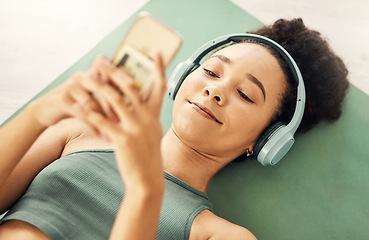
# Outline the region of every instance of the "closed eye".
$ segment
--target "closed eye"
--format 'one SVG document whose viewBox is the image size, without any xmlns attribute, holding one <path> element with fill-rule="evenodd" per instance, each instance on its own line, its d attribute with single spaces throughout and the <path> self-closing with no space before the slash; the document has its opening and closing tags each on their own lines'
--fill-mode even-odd
<svg viewBox="0 0 369 240">
<path fill-rule="evenodd" d="M 215 78 L 221 78 L 219 76 L 210 70 L 205 68 L 203 68 L 203 71 L 208 75 Z"/>
<path fill-rule="evenodd" d="M 239 90 L 237 90 L 239 95 L 241 96 L 241 98 L 251 103 L 254 103 L 254 101 L 249 98 L 246 94 Z"/>
</svg>

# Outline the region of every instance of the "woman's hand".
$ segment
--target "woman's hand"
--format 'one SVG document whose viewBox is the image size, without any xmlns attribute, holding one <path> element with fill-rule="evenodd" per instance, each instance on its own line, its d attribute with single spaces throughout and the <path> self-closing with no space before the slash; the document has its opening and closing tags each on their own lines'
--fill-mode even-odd
<svg viewBox="0 0 369 240">
<path fill-rule="evenodd" d="M 101 67 L 99 65 L 103 64 L 110 61 L 103 56 L 98 56 L 89 70 L 84 72 L 76 72 L 65 82 L 46 93 L 29 104 L 28 108 L 32 111 L 36 119 L 45 127 L 53 125 L 59 122 L 60 120 L 71 117 L 77 117 L 79 112 L 77 111 L 76 106 L 83 106 L 98 112 L 102 111 L 100 103 L 92 95 L 90 91 L 92 80 L 104 77 L 105 72 L 100 72 Z"/>
<path fill-rule="evenodd" d="M 48 134 L 42 135 L 48 127 L 57 123 L 64 118 L 77 116 L 78 112 L 75 106 L 80 104 L 85 105 L 96 111 L 101 111 L 98 103 L 93 98 L 91 101 L 91 94 L 83 85 L 90 84 L 92 78 L 99 74 L 98 69 L 99 59 L 103 59 L 103 57 L 98 57 L 91 69 L 84 73 L 80 72 L 73 75 L 69 80 L 33 101 L 22 111 L 10 121 L 0 128 L 0 137 L 1 141 L 0 148 L 0 188 L 2 188 L 2 193 L 8 193 L 13 192 L 12 197 L 8 197 L 9 203 L 16 199 L 24 190 L 36 174 L 44 167 L 52 161 L 59 157 L 68 136 L 67 132 L 52 136 L 52 139 L 45 139 Z M 32 154 L 36 152 L 41 153 L 37 150 L 42 148 L 41 152 L 45 154 L 37 157 Z M 0 207 L 10 206 L 3 201 Z M 29 152 L 31 145 L 35 150 Z M 17 187 L 12 187 L 13 183 Z M 27 157 L 25 153 L 29 153 Z M 8 191 L 9 188 L 13 189 Z"/>
<path fill-rule="evenodd" d="M 114 143 L 116 150 L 116 158 L 118 167 L 125 185 L 125 196 L 111 233 L 111 239 L 155 239 L 165 185 L 163 174 L 160 144 L 162 136 L 162 127 L 160 121 L 160 113 L 164 94 L 166 90 L 166 82 L 164 74 L 164 66 L 160 54 L 156 60 L 156 75 L 152 90 L 146 100 L 142 99 L 138 87 L 128 75 L 110 63 L 97 64 L 100 78 L 94 78 L 92 85 L 86 86 L 93 96 L 99 101 L 102 111 L 96 111 L 89 105 L 77 105 L 80 112 L 80 118 L 98 135 Z"/>
<path fill-rule="evenodd" d="M 81 104 L 77 106 L 80 113 L 79 117 L 85 121 L 88 126 L 98 135 L 112 142 L 116 147 L 117 162 L 123 178 L 128 188 L 130 184 L 137 184 L 137 181 L 150 183 L 155 179 L 157 175 L 151 176 L 159 172 L 162 175 L 160 144 L 162 136 L 162 127 L 160 121 L 160 113 L 164 94 L 166 90 L 166 82 L 164 74 L 164 68 L 161 56 L 158 56 L 156 60 L 156 74 L 152 89 L 149 95 L 146 99 L 142 99 L 139 89 L 132 79 L 124 72 L 112 64 L 101 59 L 101 63 L 96 64 L 100 78 L 94 78 L 91 85 L 84 85 L 98 101 L 100 104 L 102 111 L 97 111 L 91 107 L 93 105 L 85 105 Z"/>
<path fill-rule="evenodd" d="M 72 117 L 79 117 L 99 136 L 109 140 L 116 146 L 118 165 L 124 181 L 128 185 L 135 180 L 150 182 L 151 174 L 155 172 L 161 172 L 161 162 L 160 145 L 162 134 L 162 129 L 160 121 L 160 113 L 164 94 L 166 90 L 166 83 L 162 58 L 159 54 L 156 60 L 156 71 L 152 90 L 146 99 L 141 99 L 140 90 L 130 76 L 111 63 L 107 58 L 100 56 L 96 58 L 91 68 L 85 72 L 78 72 L 65 82 L 33 102 L 31 108 L 39 122 L 46 127 L 52 125 L 65 118 Z M 128 160 L 122 159 L 140 159 L 140 161 Z"/>
</svg>

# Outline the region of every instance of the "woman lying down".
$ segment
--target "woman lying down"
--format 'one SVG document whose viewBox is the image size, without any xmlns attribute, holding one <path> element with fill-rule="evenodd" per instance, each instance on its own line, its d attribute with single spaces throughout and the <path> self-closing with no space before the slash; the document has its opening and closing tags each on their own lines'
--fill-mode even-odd
<svg viewBox="0 0 369 240">
<path fill-rule="evenodd" d="M 224 47 L 214 53 L 200 66 L 188 74 L 175 95 L 172 126 L 163 136 L 160 115 L 166 84 L 160 53 L 156 60 L 156 80 L 147 100 L 141 100 L 138 88 L 130 77 L 104 57 L 97 57 L 89 70 L 76 73 L 67 81 L 31 103 L 15 118 L 0 129 L 0 213 L 8 211 L 0 224 L 0 239 L 141 239 L 255 239 L 254 235 L 244 227 L 236 225 L 215 215 L 206 192 L 212 177 L 227 164 L 237 158 L 247 158 L 255 156 L 260 151 L 255 148 L 264 131 L 277 122 L 289 122 L 293 116 L 296 104 L 297 84 L 291 71 L 291 60 L 282 57 L 272 44 L 246 39 Z M 336 120 L 340 115 L 342 102 L 348 87 L 347 70 L 340 58 L 334 53 L 318 32 L 306 28 L 301 19 L 275 21 L 273 25 L 261 28 L 256 34 L 273 40 L 287 50 L 301 71 L 306 90 L 306 106 L 298 131 L 307 131 L 321 120 Z"/>
</svg>

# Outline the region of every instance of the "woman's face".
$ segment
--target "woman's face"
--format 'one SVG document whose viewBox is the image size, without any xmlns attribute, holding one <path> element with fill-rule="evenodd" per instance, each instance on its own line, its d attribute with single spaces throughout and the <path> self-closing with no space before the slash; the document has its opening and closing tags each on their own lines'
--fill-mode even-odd
<svg viewBox="0 0 369 240">
<path fill-rule="evenodd" d="M 214 54 L 203 64 L 185 79 L 176 97 L 173 110 L 173 129 L 177 136 L 188 146 L 205 155 L 233 159 L 245 152 L 248 147 L 251 151 L 259 136 L 268 125 L 279 104 L 286 83 L 284 75 L 275 57 L 266 49 L 259 45 L 251 43 L 242 43 L 232 45 L 220 50 Z"/>
</svg>

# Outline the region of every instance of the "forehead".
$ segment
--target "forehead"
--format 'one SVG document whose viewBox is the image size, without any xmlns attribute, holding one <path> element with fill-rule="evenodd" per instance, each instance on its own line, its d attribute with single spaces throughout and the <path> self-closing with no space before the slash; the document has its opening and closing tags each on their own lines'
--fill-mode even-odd
<svg viewBox="0 0 369 240">
<path fill-rule="evenodd" d="M 238 66 L 242 69 L 248 72 L 258 75 L 258 76 L 263 75 L 274 75 L 274 76 L 285 80 L 285 76 L 277 58 L 265 47 L 255 43 L 244 42 L 231 45 L 220 50 L 214 53 L 210 58 L 211 59 L 215 56 L 221 56 L 220 59 L 226 59 L 228 60 L 223 62 L 234 66 Z"/>
<path fill-rule="evenodd" d="M 258 79 L 270 95 L 280 95 L 283 91 L 286 82 L 286 78 L 278 61 L 274 55 L 265 47 L 255 43 L 244 42 L 231 45 L 216 52 L 209 59 L 219 59 L 221 60 L 210 60 L 213 61 L 221 61 L 225 64 L 230 65 L 237 75 L 251 75 Z M 223 58 L 229 59 L 226 61 L 221 59 Z"/>
<path fill-rule="evenodd" d="M 247 61 L 245 60 L 256 60 L 271 61 L 277 63 L 278 63 L 277 59 L 270 53 L 268 49 L 256 43 L 243 42 L 241 43 L 236 43 L 221 49 L 214 53 L 213 55 L 217 55 L 219 54 L 224 55 L 230 58 Z"/>
</svg>

